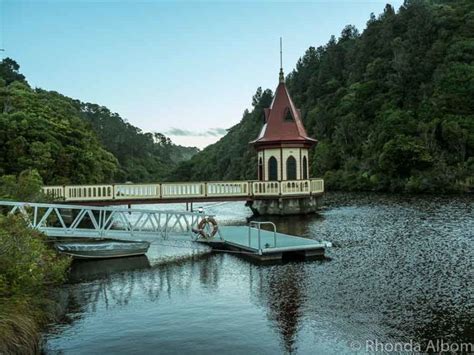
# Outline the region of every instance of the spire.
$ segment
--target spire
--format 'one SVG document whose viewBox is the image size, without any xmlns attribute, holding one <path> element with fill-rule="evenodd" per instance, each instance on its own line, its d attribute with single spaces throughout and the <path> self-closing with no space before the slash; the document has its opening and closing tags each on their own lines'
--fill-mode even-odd
<svg viewBox="0 0 474 355">
<path fill-rule="evenodd" d="M 283 145 L 288 146 L 309 148 L 317 143 L 315 139 L 308 137 L 301 118 L 301 111 L 297 109 L 292 100 L 285 84 L 285 79 L 283 71 L 282 58 L 282 38 L 280 38 L 280 66 L 279 83 L 277 87 L 270 107 L 264 109 L 265 121 L 258 137 L 250 143 L 259 149 L 265 149 L 271 147 L 280 147 Z"/>
<path fill-rule="evenodd" d="M 282 58 L 282 37 L 280 37 L 280 64 L 279 81 L 280 83 L 284 83 L 285 80 L 283 71 Z"/>
</svg>

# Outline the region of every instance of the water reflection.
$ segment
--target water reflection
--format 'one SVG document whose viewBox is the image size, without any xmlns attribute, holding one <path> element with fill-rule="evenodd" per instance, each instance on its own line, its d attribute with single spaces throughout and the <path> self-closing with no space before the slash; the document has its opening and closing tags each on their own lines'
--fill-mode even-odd
<svg viewBox="0 0 474 355">
<path fill-rule="evenodd" d="M 303 308 L 307 299 L 307 289 L 306 276 L 304 271 L 296 267 L 290 267 L 282 269 L 274 268 L 263 283 L 259 283 L 263 290 L 257 290 L 268 307 L 268 313 L 269 319 L 273 322 L 280 333 L 284 347 L 287 352 L 292 353 L 295 349 L 295 343 L 300 323 Z"/>
<path fill-rule="evenodd" d="M 309 227 L 311 223 L 315 222 L 319 222 L 324 220 L 324 216 L 317 214 L 311 215 L 282 216 L 273 216 L 250 218 L 254 220 L 265 221 L 270 221 L 274 223 L 277 227 L 277 231 L 282 233 L 306 237 L 304 236 L 312 237 L 310 228 Z M 263 226 L 263 228 L 270 229 L 272 228 L 267 226 Z"/>
<path fill-rule="evenodd" d="M 132 271 L 134 270 L 150 268 L 150 263 L 146 255 L 135 256 L 123 258 L 88 260 L 74 260 L 71 269 L 69 276 L 69 281 L 72 283 L 77 283 L 89 280 L 93 280 L 102 278 L 106 278 L 111 275 L 124 271 Z"/>
<path fill-rule="evenodd" d="M 228 275 L 223 275 L 223 269 L 228 269 L 229 265 L 235 265 L 239 273 L 247 269 L 246 285 L 239 284 L 250 291 L 250 298 L 255 305 L 263 310 L 268 320 L 273 324 L 272 328 L 278 330 L 282 349 L 289 353 L 294 352 L 303 306 L 308 298 L 305 272 L 298 268 L 296 264 L 289 264 L 285 269 L 273 266 L 261 267 L 232 256 L 220 254 L 221 255 L 207 255 L 189 260 L 155 266 L 151 267 L 146 257 L 136 257 L 121 259 L 74 263 L 71 275 L 71 285 L 67 286 L 68 298 L 68 317 L 63 324 L 51 333 L 60 334 L 64 329 L 64 323 L 70 327 L 87 317 L 93 317 L 94 313 L 112 312 L 134 303 L 134 299 L 143 307 L 149 307 L 164 297 L 173 301 L 187 299 L 200 290 L 204 290 L 211 298 L 215 297 L 217 304 L 226 301 L 219 296 L 219 286 L 233 281 Z M 202 306 L 201 314 L 206 314 L 206 308 Z"/>
<path fill-rule="evenodd" d="M 474 268 L 474 222 L 471 199 L 458 199 L 456 204 L 448 199 L 378 199 L 326 210 L 323 218 L 312 216 L 273 218 L 280 231 L 331 241 L 338 246 L 329 250 L 330 261 L 295 263 L 267 266 L 258 266 L 230 254 L 212 254 L 161 265 L 154 265 L 145 258 L 136 258 L 78 264 L 73 267 L 72 283 L 67 286 L 69 323 L 58 325 L 47 336 L 48 351 L 62 350 L 66 353 L 105 353 L 154 352 L 159 349 L 166 353 L 216 353 L 230 351 L 237 353 L 348 353 L 351 349 L 347 347 L 348 340 L 413 341 L 425 344 L 430 339 L 464 342 L 473 341 L 472 272 Z"/>
</svg>

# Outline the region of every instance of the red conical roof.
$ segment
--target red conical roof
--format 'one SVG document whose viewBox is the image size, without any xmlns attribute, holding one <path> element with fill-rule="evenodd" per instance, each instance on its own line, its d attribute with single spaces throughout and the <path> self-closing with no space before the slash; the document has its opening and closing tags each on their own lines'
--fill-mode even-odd
<svg viewBox="0 0 474 355">
<path fill-rule="evenodd" d="M 270 108 L 265 109 L 265 123 L 257 139 L 250 143 L 257 147 L 268 146 L 273 146 L 283 144 L 291 144 L 307 146 L 311 146 L 317 143 L 315 139 L 308 137 L 305 129 L 301 120 L 301 115 L 300 110 L 296 108 L 289 94 L 284 81 L 282 71 L 280 74 L 280 81 Z"/>
</svg>

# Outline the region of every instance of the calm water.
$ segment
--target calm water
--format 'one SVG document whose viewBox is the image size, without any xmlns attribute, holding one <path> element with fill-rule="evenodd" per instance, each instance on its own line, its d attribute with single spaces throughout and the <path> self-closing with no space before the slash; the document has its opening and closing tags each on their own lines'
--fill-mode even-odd
<svg viewBox="0 0 474 355">
<path fill-rule="evenodd" d="M 447 342 L 474 342 L 474 218 L 472 198 L 395 197 L 375 195 L 346 195 L 344 205 L 331 203 L 317 216 L 273 218 L 281 231 L 334 242 L 325 260 L 265 266 L 258 266 L 231 254 L 204 254 L 202 249 L 189 250 L 189 243 L 154 243 L 147 257 L 75 264 L 70 283 L 64 287 L 67 303 L 67 314 L 63 323 L 54 325 L 45 336 L 47 353 L 82 354 L 218 353 L 253 354 L 297 353 L 336 354 L 352 352 L 353 341 L 363 345 L 368 340 L 383 342 L 415 342 L 426 345 L 429 340 L 441 339 Z M 226 223 L 244 223 L 249 213 L 241 202 L 208 206 Z M 169 259 L 194 253 L 194 258 L 162 264 L 163 254 Z"/>
</svg>

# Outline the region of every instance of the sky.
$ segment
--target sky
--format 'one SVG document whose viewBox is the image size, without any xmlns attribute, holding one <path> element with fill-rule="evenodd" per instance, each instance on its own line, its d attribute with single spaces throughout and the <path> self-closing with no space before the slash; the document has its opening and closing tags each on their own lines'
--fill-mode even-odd
<svg viewBox="0 0 474 355">
<path fill-rule="evenodd" d="M 144 131 L 165 133 L 177 144 L 202 148 L 216 141 L 231 127 L 239 122 L 245 109 L 251 107 L 251 100 L 258 87 L 275 89 L 278 80 L 279 62 L 279 38 L 283 36 L 283 65 L 285 74 L 289 73 L 308 48 L 326 44 L 331 35 L 339 36 L 346 24 L 353 24 L 362 32 L 371 13 L 380 14 L 388 1 L 398 10 L 403 0 L 347 0 L 292 2 L 272 1 L 162 1 L 58 0 L 42 1 L 0 0 L 0 45 L 5 51 L 0 53 L 0 57 L 11 57 L 21 65 L 20 69 L 32 86 L 55 91 L 80 100 L 104 105 Z"/>
</svg>

